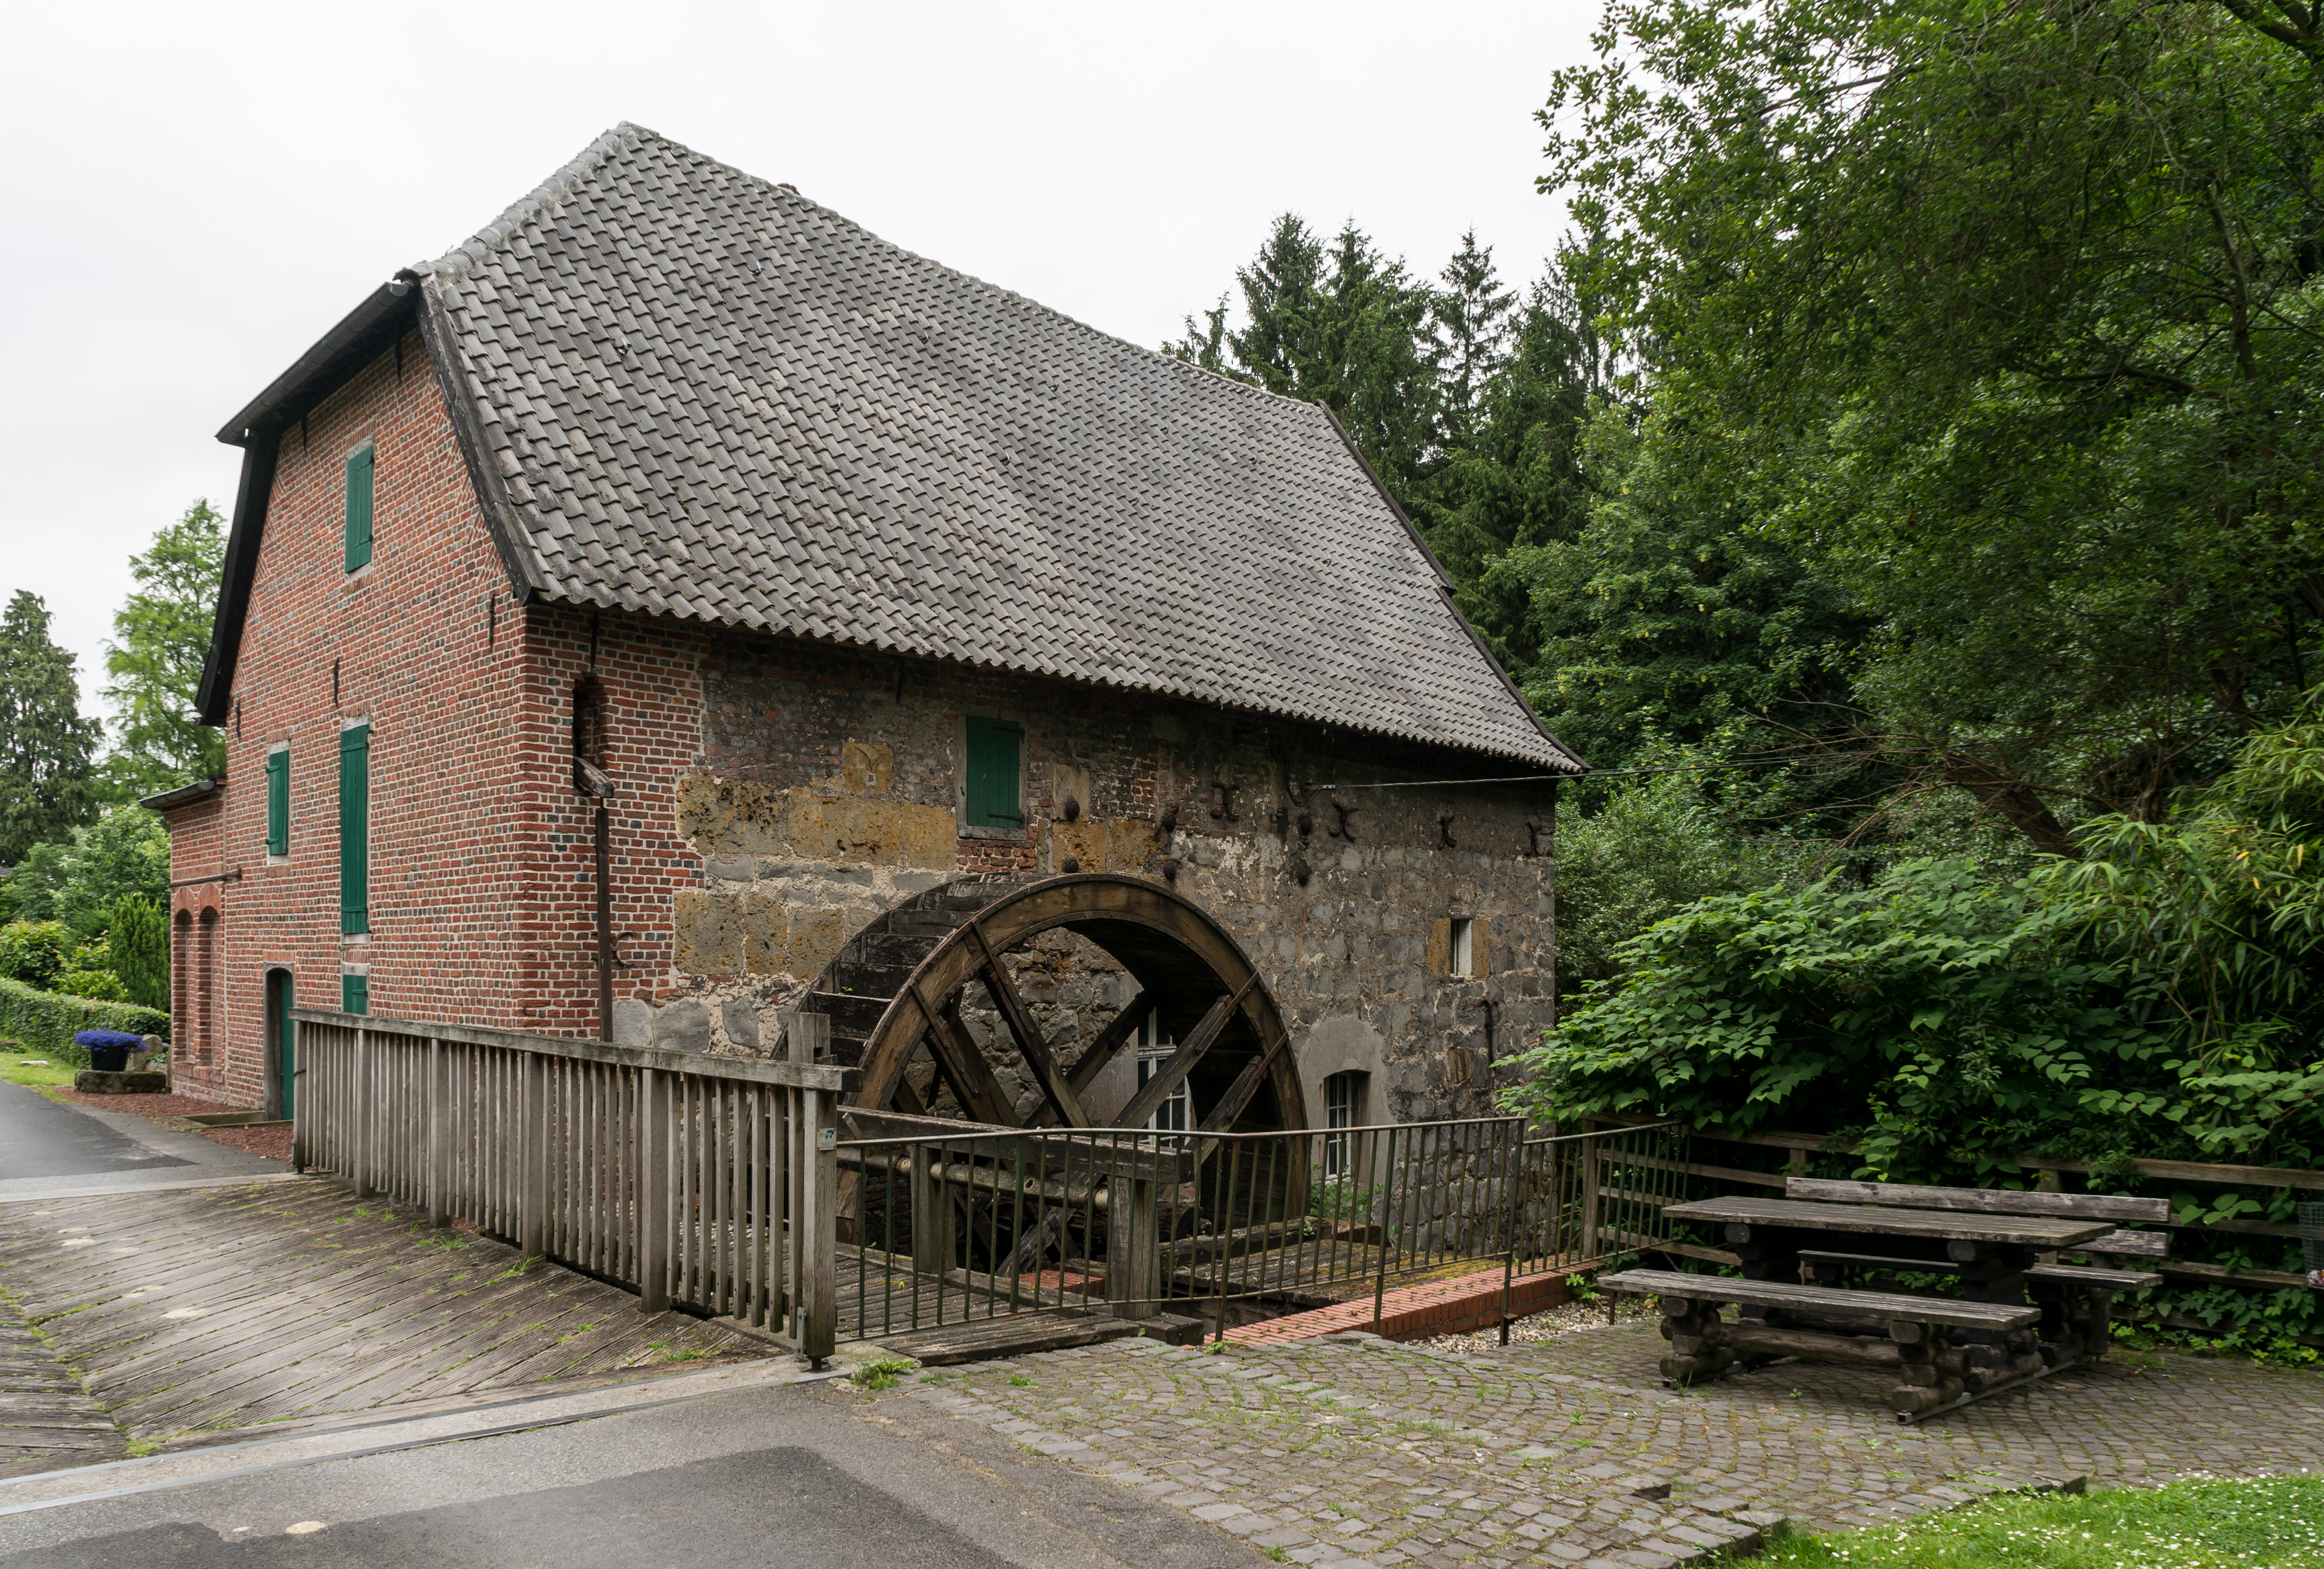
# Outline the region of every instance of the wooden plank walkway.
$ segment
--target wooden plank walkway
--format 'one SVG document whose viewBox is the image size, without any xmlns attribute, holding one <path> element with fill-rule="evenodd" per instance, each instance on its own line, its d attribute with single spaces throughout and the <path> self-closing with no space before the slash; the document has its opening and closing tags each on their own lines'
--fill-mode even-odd
<svg viewBox="0 0 2324 1569">
<path fill-rule="evenodd" d="M 128 1452 L 125 1435 L 40 1335 L 0 1301 L 0 1478 L 122 1459 Z"/>
<path fill-rule="evenodd" d="M 50 1352 L 78 1370 L 88 1394 L 132 1440 L 176 1445 L 262 1424 L 303 1426 L 388 1406 L 436 1405 L 557 1381 L 568 1387 L 771 1353 L 771 1345 L 681 1314 L 641 1315 L 634 1295 L 549 1264 L 526 1266 L 514 1249 L 469 1233 L 431 1231 L 420 1217 L 321 1180 L 0 1204 L 0 1287 L 48 1339 Z"/>
</svg>

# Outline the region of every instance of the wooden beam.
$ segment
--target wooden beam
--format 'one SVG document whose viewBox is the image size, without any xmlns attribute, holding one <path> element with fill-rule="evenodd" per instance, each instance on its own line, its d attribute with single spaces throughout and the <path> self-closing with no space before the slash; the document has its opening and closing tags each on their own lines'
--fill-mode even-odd
<svg viewBox="0 0 2324 1569">
<path fill-rule="evenodd" d="M 982 955 L 982 976 L 1022 1057 L 1061 1121 L 1075 1129 L 1092 1125 L 1067 1078 L 1049 1051 L 1045 1038 L 976 921 L 971 920 L 968 928 Z"/>
<path fill-rule="evenodd" d="M 1240 990 L 1230 995 L 1222 995 L 1170 1057 L 1158 1065 L 1152 1077 L 1137 1093 L 1120 1115 L 1120 1125 L 1130 1128 L 1143 1127 L 1218 1038 L 1259 977 L 1255 971 Z"/>
<path fill-rule="evenodd" d="M 1067 1078 L 1076 1095 L 1084 1094 L 1120 1049 L 1135 1039 L 1146 1017 L 1154 1010 L 1151 993 L 1143 989 L 1109 1022 L 1080 1057 Z"/>
<path fill-rule="evenodd" d="M 1803 1199 L 2000 1214 L 2046 1215 L 2147 1223 L 2166 1222 L 2172 1216 L 2169 1200 L 2094 1195 L 1864 1182 L 1794 1177 L 1787 1179 L 1787 1196 Z"/>
<path fill-rule="evenodd" d="M 1275 1057 L 1287 1048 L 1290 1038 L 1287 1030 L 1272 1047 L 1253 1058 L 1231 1084 L 1225 1095 L 1203 1121 L 1199 1131 L 1205 1132 L 1229 1131 L 1233 1121 L 1257 1093 Z M 1258 983 L 1259 977 L 1256 971 L 1236 997 L 1237 1002 Z"/>
<path fill-rule="evenodd" d="M 931 1008 L 915 983 L 907 992 L 927 1022 L 927 1035 L 937 1068 L 972 1117 L 982 1121 L 1010 1127 L 1020 1125 L 1015 1111 L 964 1029 L 956 1030 L 957 1013 L 948 1008 L 942 1011 Z"/>
</svg>

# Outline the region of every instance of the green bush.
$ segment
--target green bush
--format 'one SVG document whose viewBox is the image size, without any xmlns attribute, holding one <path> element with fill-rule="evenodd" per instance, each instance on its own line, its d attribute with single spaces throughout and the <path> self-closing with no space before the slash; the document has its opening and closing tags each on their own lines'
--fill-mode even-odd
<svg viewBox="0 0 2324 1569">
<path fill-rule="evenodd" d="M 62 922 L 52 920 L 19 920 L 0 928 L 0 976 L 36 987 L 47 987 L 65 968 L 77 946 L 74 937 Z"/>
<path fill-rule="evenodd" d="M 87 1066 L 87 1051 L 75 1043 L 74 1037 L 82 1030 L 103 1029 L 168 1038 L 171 1024 L 167 1013 L 122 1001 L 100 1001 L 39 990 L 12 979 L 0 977 L 0 1038 L 15 1040 L 31 1052 L 78 1066 Z"/>
<path fill-rule="evenodd" d="M 58 994 L 92 1000 L 120 1001 L 128 1000 L 122 981 L 108 969 L 74 969 L 62 972 L 51 983 L 48 990 Z"/>
<path fill-rule="evenodd" d="M 2159 1033 L 2126 1014 L 2109 966 L 2076 961 L 2060 930 L 2066 917 L 2045 907 L 2023 883 L 1997 889 L 1963 861 L 1906 863 L 1863 891 L 1826 882 L 1793 893 L 1768 891 L 1702 899 L 1615 950 L 1625 967 L 1524 1059 L 1533 1076 L 1506 1099 L 1545 1121 L 1617 1112 L 1674 1116 L 1698 1126 L 1862 1136 L 1864 1166 L 1892 1180 L 1960 1180 L 1953 1153 L 2130 1146 L 2145 1154 L 2177 1154 L 2175 1131 L 2092 1113 L 2084 1092 L 2168 1081 Z"/>
<path fill-rule="evenodd" d="M 161 904 L 144 896 L 126 896 L 115 903 L 107 942 L 111 971 L 119 977 L 128 1000 L 141 1006 L 166 1010 L 169 999 L 169 923 Z"/>
</svg>

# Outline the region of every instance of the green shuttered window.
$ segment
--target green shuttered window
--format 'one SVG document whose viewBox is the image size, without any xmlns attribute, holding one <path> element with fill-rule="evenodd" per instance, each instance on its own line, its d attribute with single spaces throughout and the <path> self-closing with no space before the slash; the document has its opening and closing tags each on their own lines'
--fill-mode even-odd
<svg viewBox="0 0 2324 1569">
<path fill-rule="evenodd" d="M 290 756 L 287 750 L 276 750 L 268 754 L 266 760 L 266 853 L 272 856 L 287 856 L 289 846 L 289 783 Z"/>
<path fill-rule="evenodd" d="M 1019 792 L 1020 731 L 1017 725 L 973 717 L 966 721 L 967 756 L 964 821 L 968 826 L 1017 828 L 1022 826 Z"/>
<path fill-rule="evenodd" d="M 342 978 L 342 1011 L 350 1014 L 364 1014 L 368 1012 L 368 977 L 364 974 L 343 974 Z"/>
<path fill-rule="evenodd" d="M 346 459 L 345 570 L 353 573 L 371 562 L 373 549 L 374 483 L 374 449 L 367 447 Z"/>
<path fill-rule="evenodd" d="M 344 935 L 368 934 L 368 808 L 369 802 L 368 725 L 357 725 L 342 730 L 340 748 L 339 812 L 340 897 L 342 931 Z"/>
</svg>

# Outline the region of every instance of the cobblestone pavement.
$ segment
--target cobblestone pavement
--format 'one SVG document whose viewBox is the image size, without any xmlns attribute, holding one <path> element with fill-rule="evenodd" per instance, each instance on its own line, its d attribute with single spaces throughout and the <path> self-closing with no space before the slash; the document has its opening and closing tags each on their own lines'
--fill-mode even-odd
<svg viewBox="0 0 2324 1569">
<path fill-rule="evenodd" d="M 2229 1475 L 2324 1467 L 2324 1375 L 2175 1356 L 2144 1356 L 2066 1373 L 1914 1428 L 1900 1426 L 1881 1403 L 1877 1374 L 1788 1363 L 1688 1392 L 1662 1389 L 1653 1370 L 1662 1344 L 1651 1326 L 1625 1324 L 1461 1357 L 1351 1335 L 1209 1354 L 1136 1341 L 914 1375 L 888 1397 L 923 1400 L 1190 1511 L 1292 1561 L 1332 1566 L 1579 1564 L 1587 1569 L 1652 1569 L 1756 1546 L 1757 1529 L 1779 1515 L 1816 1532 L 1885 1522 L 2000 1490 L 2045 1485 L 2086 1473 L 2097 1486 L 2139 1482 L 2199 1469 Z"/>
</svg>

